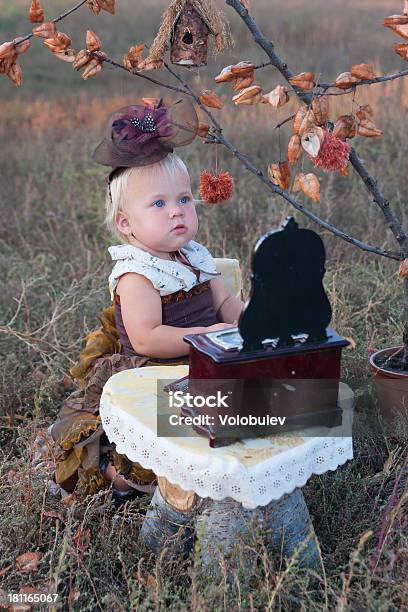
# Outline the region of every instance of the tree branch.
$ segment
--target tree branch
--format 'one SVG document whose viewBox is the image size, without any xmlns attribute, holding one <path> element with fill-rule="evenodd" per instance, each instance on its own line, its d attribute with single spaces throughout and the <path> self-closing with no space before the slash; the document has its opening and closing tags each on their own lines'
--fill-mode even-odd
<svg viewBox="0 0 408 612">
<path fill-rule="evenodd" d="M 350 161 L 357 173 L 363 181 L 367 188 L 373 196 L 373 200 L 380 208 L 383 214 L 387 224 L 393 234 L 399 245 L 401 250 L 401 258 L 408 257 L 408 237 L 404 231 L 400 221 L 395 213 L 391 208 L 388 201 L 383 194 L 376 180 L 370 175 L 363 162 L 359 157 L 354 149 L 351 150 Z M 232 7 L 240 16 L 252 34 L 256 43 L 263 49 L 270 59 L 273 66 L 275 66 L 287 81 L 294 75 L 276 52 L 272 41 L 268 41 L 263 34 L 254 20 L 243 6 L 239 0 L 226 0 L 226 4 Z M 294 90 L 298 96 L 305 104 L 310 105 L 313 98 L 311 94 L 293 86 Z"/>
</svg>

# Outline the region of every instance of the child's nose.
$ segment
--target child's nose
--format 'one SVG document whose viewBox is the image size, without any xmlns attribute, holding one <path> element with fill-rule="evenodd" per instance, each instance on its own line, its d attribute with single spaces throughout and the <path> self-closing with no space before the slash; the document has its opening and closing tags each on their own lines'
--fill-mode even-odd
<svg viewBox="0 0 408 612">
<path fill-rule="evenodd" d="M 173 204 L 169 212 L 170 218 L 172 218 L 176 216 L 183 216 L 184 214 L 183 207 L 177 204 Z"/>
</svg>

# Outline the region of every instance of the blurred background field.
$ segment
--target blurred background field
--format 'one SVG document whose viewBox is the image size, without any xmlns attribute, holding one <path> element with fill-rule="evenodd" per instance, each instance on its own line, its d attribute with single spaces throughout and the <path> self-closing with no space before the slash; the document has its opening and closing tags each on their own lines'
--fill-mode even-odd
<svg viewBox="0 0 408 612">
<path fill-rule="evenodd" d="M 70 387 L 64 374 L 77 358 L 85 334 L 97 326 L 99 312 L 108 302 L 107 277 L 111 268 L 106 247 L 113 242 L 104 229 L 104 170 L 89 159 L 109 113 L 120 106 L 161 93 L 148 82 L 106 65 L 100 74 L 86 82 L 69 65 L 54 58 L 37 38 L 21 61 L 25 81 L 19 90 L 3 75 L 0 80 L 0 274 L 3 282 L 0 294 L 0 349 L 2 357 L 0 412 L 0 468 L 2 495 L 0 579 L 6 591 L 18 591 L 25 583 L 41 588 L 56 584 L 62 594 L 79 591 L 75 609 L 95 609 L 99 605 L 104 609 L 128 608 L 137 598 L 146 606 L 203 609 L 238 605 L 224 600 L 223 589 L 211 584 L 205 597 L 197 593 L 195 577 L 185 578 L 185 568 L 166 558 L 150 569 L 160 587 L 147 590 L 137 578 L 138 551 L 133 542 L 142 516 L 137 501 L 120 518 L 122 528 L 115 532 L 111 508 L 96 500 L 67 511 L 57 528 L 43 517 L 47 505 L 44 482 L 29 471 L 30 447 L 37 431 L 51 423 Z M 335 473 L 313 478 L 305 490 L 320 540 L 327 573 L 323 585 L 332 604 L 358 609 L 402 609 L 406 593 L 401 580 L 406 569 L 407 539 L 402 529 L 403 513 L 396 513 L 383 548 L 378 571 L 373 574 L 368 567 L 384 523 L 389 517 L 388 501 L 403 454 L 400 448 L 383 439 L 370 440 L 364 436 L 356 442 L 356 460 Z M 406 68 L 406 64 L 391 49 L 397 37 L 381 25 L 384 16 L 400 12 L 403 0 L 331 0 L 287 1 L 251 0 L 251 13 L 294 73 L 313 69 L 326 83 L 356 63 L 371 62 L 377 76 Z M 402 287 L 397 277 L 397 264 L 362 252 L 318 229 L 327 247 L 326 286 L 333 308 L 333 324 L 338 332 L 355 340 L 356 349 L 344 351 L 344 380 L 360 391 L 368 382 L 367 356 L 372 350 L 401 343 Z M 232 106 L 230 85 L 215 85 L 213 79 L 223 66 L 246 59 L 259 63 L 267 60 L 233 10 L 218 0 L 229 20 L 236 45 L 231 52 L 210 59 L 207 69 L 180 71 L 196 92 L 213 87 L 226 104 L 216 113 L 229 139 L 265 172 L 268 164 L 284 157 L 291 126 L 286 125 L 279 136 L 274 126 L 294 111 L 294 102 L 276 112 L 265 107 Z M 199 239 L 217 256 L 237 257 L 242 262 L 246 295 L 249 288 L 248 263 L 256 238 L 294 212 L 220 147 L 217 166 L 231 171 L 237 185 L 231 203 L 215 208 L 201 206 Z M 385 131 L 381 139 L 356 139 L 353 144 L 407 228 L 407 140 L 408 78 L 356 90 L 354 104 L 371 103 L 377 126 Z M 71 36 L 75 49 L 83 48 L 86 29 L 92 29 L 102 38 L 104 51 L 119 62 L 132 43 L 152 43 L 166 0 L 118 0 L 115 18 L 105 12 L 95 18 L 85 6 L 62 22 L 59 28 Z M 359 178 L 351 172 L 347 178 L 320 173 L 322 192 L 321 204 L 304 203 L 320 216 L 366 242 L 396 250 L 393 238 Z M 302 605 L 304 609 L 324 608 L 322 584 L 314 590 L 290 571 L 273 604 L 284 609 Z M 26 17 L 29 1 L 0 1 L 0 43 L 31 31 Z M 188 164 L 196 196 L 200 170 L 215 167 L 215 148 L 198 140 L 180 154 Z M 241 607 L 266 607 L 280 572 L 275 567 L 269 583 L 265 568 L 258 574 L 258 588 L 242 595 Z M 39 570 L 27 578 L 14 571 L 14 557 L 19 553 L 39 548 L 45 555 Z M 93 532 L 83 565 L 75 570 L 69 544 L 78 525 Z M 348 584 L 349 555 L 366 529 L 374 530 L 364 553 L 359 554 Z M 272 67 L 257 71 L 256 80 L 268 92 L 283 80 Z M 333 98 L 332 117 L 353 110 L 353 96 Z M 65 0 L 42 1 L 48 19 L 72 6 Z M 172 78 L 163 70 L 146 73 L 170 83 Z M 295 212 L 296 219 L 304 226 L 316 228 Z"/>
</svg>

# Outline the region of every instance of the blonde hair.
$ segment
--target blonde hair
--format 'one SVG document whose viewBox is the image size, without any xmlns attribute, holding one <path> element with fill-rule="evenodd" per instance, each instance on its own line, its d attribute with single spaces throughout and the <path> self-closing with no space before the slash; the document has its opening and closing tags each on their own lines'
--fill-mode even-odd
<svg viewBox="0 0 408 612">
<path fill-rule="evenodd" d="M 116 223 L 116 217 L 118 212 L 124 210 L 126 202 L 126 192 L 128 180 L 131 175 L 136 175 L 138 181 L 151 180 L 163 173 L 167 174 L 169 179 L 173 179 L 178 173 L 183 172 L 188 175 L 188 170 L 182 159 L 176 153 L 169 153 L 163 160 L 146 166 L 142 166 L 127 168 L 114 177 L 107 188 L 106 195 L 106 210 L 105 223 L 109 231 L 120 241 L 129 243 L 129 238 L 118 230 Z"/>
</svg>

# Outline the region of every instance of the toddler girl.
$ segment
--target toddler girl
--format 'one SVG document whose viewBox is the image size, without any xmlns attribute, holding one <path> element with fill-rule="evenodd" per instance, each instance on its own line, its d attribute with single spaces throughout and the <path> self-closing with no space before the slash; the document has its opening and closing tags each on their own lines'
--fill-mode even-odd
<svg viewBox="0 0 408 612">
<path fill-rule="evenodd" d="M 169 109 L 161 101 L 155 105 L 125 107 L 114 113 L 109 122 L 107 135 L 94 152 L 94 160 L 114 168 L 109 175 L 106 202 L 108 226 L 122 244 L 108 248 L 114 264 L 108 283 L 114 307 L 104 311 L 101 316 L 102 328 L 90 334 L 78 365 L 70 370 L 80 387 L 64 402 L 58 418 L 50 430 L 57 448 L 55 480 L 63 489 L 80 493 L 92 493 L 109 485 L 113 478 L 114 496 L 126 499 L 134 495 L 134 490 L 149 491 L 155 478 L 154 473 L 118 454 L 103 433 L 99 415 L 99 401 L 103 386 L 110 376 L 121 370 L 146 365 L 188 363 L 188 346 L 183 340 L 183 335 L 219 330 L 237 322 L 243 303 L 228 292 L 218 277 L 213 257 L 205 247 L 194 240 L 198 229 L 196 207 L 186 166 L 174 152 L 173 148 L 190 143 L 196 134 L 197 118 L 191 103 L 179 100 Z"/>
</svg>

